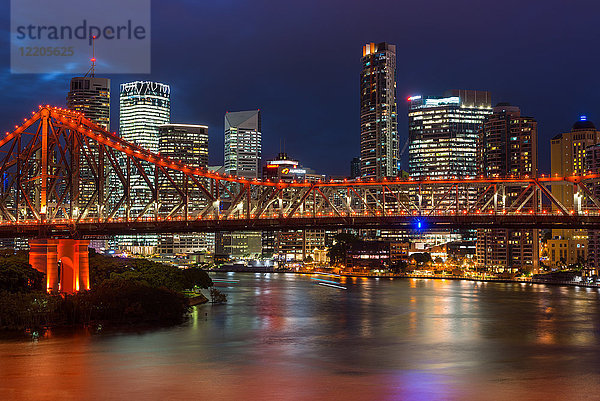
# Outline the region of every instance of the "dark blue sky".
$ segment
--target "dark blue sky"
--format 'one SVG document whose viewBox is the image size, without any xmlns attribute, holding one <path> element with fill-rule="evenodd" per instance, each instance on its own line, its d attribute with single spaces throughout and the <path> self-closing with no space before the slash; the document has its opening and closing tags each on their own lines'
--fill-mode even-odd
<svg viewBox="0 0 600 401">
<path fill-rule="evenodd" d="M 171 0 L 152 2 L 152 75 L 109 75 L 112 80 L 113 131 L 118 128 L 118 84 L 134 79 L 155 80 L 170 84 L 172 88 L 172 122 L 209 124 L 211 164 L 221 164 L 223 157 L 223 116 L 226 111 L 260 108 L 263 114 L 263 158 L 274 157 L 284 138 L 288 154 L 320 172 L 337 175 L 349 173 L 349 160 L 359 153 L 359 81 L 361 46 L 367 42 L 387 41 L 397 45 L 399 130 L 402 145 L 407 135 L 406 96 L 415 94 L 436 95 L 453 88 L 490 90 L 494 102 L 507 101 L 520 106 L 523 113 L 539 120 L 539 160 L 541 173 L 549 170 L 549 141 L 552 136 L 568 129 L 581 113 L 600 123 L 600 66 L 598 18 L 600 5 L 597 1 L 559 0 L 484 1 L 478 0 L 381 1 L 323 0 L 288 1 L 284 0 L 222 1 Z M 0 80 L 1 87 L 0 130 L 10 130 L 41 103 L 64 104 L 70 76 L 11 75 L 9 68 L 9 1 L 3 0 L 0 15 L 2 22 Z"/>
</svg>

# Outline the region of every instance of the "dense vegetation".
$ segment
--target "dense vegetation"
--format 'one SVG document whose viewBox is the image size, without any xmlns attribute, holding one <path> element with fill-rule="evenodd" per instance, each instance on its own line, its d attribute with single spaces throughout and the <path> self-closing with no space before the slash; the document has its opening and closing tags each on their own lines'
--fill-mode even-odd
<svg viewBox="0 0 600 401">
<path fill-rule="evenodd" d="M 182 269 L 141 259 L 123 259 L 107 257 L 90 251 L 90 270 L 91 290 L 68 296 L 50 295 L 43 292 L 45 276 L 29 266 L 27 260 L 27 253 L 20 253 L 16 255 L 9 253 L 0 254 L 0 329 L 39 329 L 50 325 L 104 323 L 127 324 L 175 324 L 184 320 L 188 310 L 188 300 L 181 292 L 195 287 L 206 288 L 212 287 L 212 281 L 206 272 L 200 269 Z"/>
<path fill-rule="evenodd" d="M 164 287 L 174 291 L 181 291 L 193 288 L 196 286 L 205 289 L 213 285 L 212 281 L 205 271 L 197 268 L 183 269 L 179 269 L 172 266 L 154 262 L 144 259 L 129 259 L 113 258 L 98 254 L 90 249 L 90 283 L 92 288 L 97 286 L 110 279 L 123 279 L 143 282 L 152 287 L 160 288 Z"/>
<path fill-rule="evenodd" d="M 8 250 L 0 251 L 0 291 L 19 292 L 43 291 L 45 282 L 45 275 L 31 267 L 28 262 L 28 256 L 27 252 L 20 252 L 16 254 Z"/>
<path fill-rule="evenodd" d="M 330 259 L 330 263 L 332 266 L 344 263 L 349 246 L 353 243 L 358 242 L 358 237 L 355 235 L 347 233 L 337 233 L 334 238 L 334 244 L 329 248 L 328 252 L 328 256 Z"/>
</svg>

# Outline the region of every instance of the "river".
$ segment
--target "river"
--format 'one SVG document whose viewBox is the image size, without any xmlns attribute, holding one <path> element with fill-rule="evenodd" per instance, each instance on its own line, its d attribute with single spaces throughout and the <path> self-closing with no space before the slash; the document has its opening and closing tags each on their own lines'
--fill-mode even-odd
<svg viewBox="0 0 600 401">
<path fill-rule="evenodd" d="M 91 333 L 85 330 L 55 330 L 35 339 L 13 337 L 0 339 L 0 399 L 19 400 L 263 400 L 540 400 L 600 399 L 600 292 L 596 289 L 511 283 L 482 283 L 467 281 L 404 279 L 328 279 L 340 282 L 347 290 L 323 286 L 305 275 L 279 274 L 224 273 L 211 276 L 232 281 L 219 284 L 228 296 L 228 304 L 198 306 L 186 324 L 168 329 Z"/>
</svg>

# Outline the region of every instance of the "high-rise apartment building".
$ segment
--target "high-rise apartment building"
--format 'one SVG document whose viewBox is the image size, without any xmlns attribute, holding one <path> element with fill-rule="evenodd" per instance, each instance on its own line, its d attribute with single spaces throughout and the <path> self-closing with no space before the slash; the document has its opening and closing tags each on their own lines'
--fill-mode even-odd
<svg viewBox="0 0 600 401">
<path fill-rule="evenodd" d="M 552 176 L 558 175 L 562 177 L 581 174 L 586 171 L 586 147 L 600 143 L 600 132 L 596 129 L 595 125 L 584 116 L 572 126 L 571 132 L 559 134 L 552 138 L 551 143 L 551 172 Z M 580 196 L 574 192 L 572 185 L 552 185 L 552 193 L 562 205 L 569 209 L 572 209 L 581 207 Z M 564 230 L 553 230 L 559 233 Z"/>
<path fill-rule="evenodd" d="M 370 43 L 363 46 L 362 67 L 360 79 L 360 118 L 361 134 L 360 171 L 362 177 L 371 178 L 379 178 L 399 175 L 400 167 L 397 119 L 396 84 L 396 46 L 383 42 L 378 44 Z"/>
<path fill-rule="evenodd" d="M 261 133 L 261 117 L 260 110 L 252 110 L 250 111 L 226 112 L 225 118 L 224 163 L 225 173 L 247 178 L 260 178 L 262 142 Z"/>
<path fill-rule="evenodd" d="M 67 108 L 83 113 L 89 119 L 108 130 L 110 130 L 110 79 L 106 78 L 86 76 L 88 77 L 75 77 L 71 79 L 70 85 L 70 89 L 67 96 Z"/>
<path fill-rule="evenodd" d="M 591 146 L 600 143 L 600 133 L 592 122 L 587 120 L 586 116 L 581 116 L 580 120 L 573 125 L 571 131 L 557 135 L 551 139 L 551 176 L 568 176 L 586 173 L 586 149 Z M 568 265 L 586 260 L 588 256 L 588 238 L 586 230 L 552 229 L 552 239 L 548 240 L 548 252 L 551 266 Z M 568 210 L 582 210 L 584 198 L 583 193 L 575 192 L 573 185 L 552 185 L 551 189 L 554 197 Z"/>
<path fill-rule="evenodd" d="M 120 84 L 119 111 L 119 133 L 122 138 L 154 153 L 159 153 L 159 126 L 170 123 L 170 89 L 169 85 L 156 82 L 144 81 L 137 81 Z M 117 236 L 117 246 L 122 249 L 127 249 L 134 253 L 146 254 L 155 253 L 158 237 L 154 235 L 140 236 L 134 235 L 132 236 Z M 131 196 L 137 199 L 137 204 L 141 205 L 150 200 L 152 195 L 142 175 L 138 173 L 133 173 L 130 178 Z M 153 167 L 149 162 L 139 161 L 150 177 L 153 173 Z M 132 213 L 137 213 L 141 211 L 136 209 Z"/>
<path fill-rule="evenodd" d="M 505 103 L 501 103 L 493 108 L 493 113 L 486 118 L 479 131 L 477 151 L 477 159 L 478 175 L 483 175 L 487 177 L 505 177 L 511 175 L 518 177 L 537 176 L 537 122 L 531 117 L 522 116 L 519 108 Z M 499 271 L 516 271 L 520 269 L 537 272 L 539 260 L 539 243 L 538 230 L 478 229 L 476 247 L 477 262 L 482 267 Z M 498 199 L 499 207 L 509 209 L 522 191 L 521 187 L 508 187 L 502 199 Z M 530 202 L 534 203 L 539 200 L 535 196 Z"/>
<path fill-rule="evenodd" d="M 475 176 L 477 174 L 476 153 L 479 127 L 492 111 L 490 93 L 485 91 L 465 90 L 453 90 L 446 93 L 445 97 L 433 97 L 413 96 L 409 98 L 409 175 L 415 178 L 443 178 Z"/>
</svg>

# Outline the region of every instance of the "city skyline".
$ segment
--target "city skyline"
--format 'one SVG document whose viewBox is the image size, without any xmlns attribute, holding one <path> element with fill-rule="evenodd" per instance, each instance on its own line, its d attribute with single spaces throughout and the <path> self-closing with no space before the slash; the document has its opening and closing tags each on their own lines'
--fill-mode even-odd
<svg viewBox="0 0 600 401">
<path fill-rule="evenodd" d="M 514 6 L 520 13 L 506 11 L 495 5 L 485 11 L 478 11 L 469 3 L 457 5 L 445 14 L 447 20 L 455 20 L 462 14 L 477 25 L 468 29 L 434 16 L 425 27 L 452 32 L 457 41 L 439 40 L 429 31 L 415 37 L 411 34 L 417 27 L 410 17 L 426 13 L 422 5 L 388 5 L 391 12 L 382 19 L 392 23 L 384 28 L 368 21 L 357 29 L 341 28 L 339 22 L 314 34 L 295 21 L 308 12 L 293 8 L 274 22 L 269 13 L 251 12 L 261 21 L 276 25 L 286 34 L 276 37 L 257 25 L 247 29 L 247 36 L 229 33 L 213 26 L 224 18 L 224 8 L 238 16 L 236 8 L 213 5 L 202 6 L 175 2 L 167 9 L 156 3 L 152 74 L 133 76 L 111 75 L 113 94 L 118 90 L 117 84 L 138 79 L 170 83 L 173 88 L 173 119 L 178 122 L 207 124 L 210 128 L 212 164 L 219 163 L 222 146 L 222 114 L 228 110 L 246 110 L 258 108 L 264 111 L 264 154 L 268 157 L 276 155 L 280 138 L 284 138 L 291 154 L 316 170 L 338 175 L 347 174 L 349 160 L 359 154 L 359 99 L 360 51 L 365 42 L 387 41 L 397 46 L 398 67 L 398 121 L 400 145 L 407 137 L 406 96 L 438 94 L 449 88 L 488 90 L 494 94 L 493 103 L 506 101 L 520 106 L 539 120 L 540 154 L 549 153 L 549 139 L 558 133 L 567 131 L 581 113 L 593 121 L 599 120 L 596 110 L 597 98 L 592 89 L 599 83 L 593 68 L 595 55 L 585 63 L 568 63 L 590 48 L 594 34 L 588 21 L 594 13 L 558 4 L 545 13 L 538 32 L 518 22 L 540 11 L 532 5 Z M 6 68 L 0 76 L 3 86 L 11 91 L 11 96 L 0 112 L 0 118 L 7 130 L 21 119 L 22 110 L 28 110 L 40 103 L 64 105 L 64 86 L 72 76 L 29 76 L 9 75 Z M 223 37 L 223 42 L 210 44 L 201 39 L 199 45 L 208 45 L 200 56 L 182 55 L 184 62 L 173 65 L 168 56 L 173 50 L 171 43 L 192 44 L 184 35 L 199 11 L 206 16 L 210 27 L 200 29 L 199 36 L 211 29 Z M 236 66 L 223 62 L 200 63 L 209 53 L 222 60 L 230 51 L 239 52 L 249 61 Z M 336 21 L 337 6 L 333 4 L 321 6 L 322 18 Z M 315 77 L 314 72 L 323 62 L 337 72 L 324 78 Z M 449 62 L 452 51 L 480 55 Z M 31 97 L 29 82 L 39 86 L 43 99 Z M 567 34 L 560 37 L 551 34 L 553 26 L 564 26 Z M 540 157 L 540 172 L 549 172 L 550 161 Z M 102 42 L 97 42 L 97 58 L 109 51 Z M 359 21 L 358 17 L 344 14 L 345 26 Z M 330 157 L 322 157 L 334 143 L 340 150 Z M 173 18 L 184 6 L 190 8 L 190 13 Z M 249 44 L 264 42 L 269 37 L 269 46 L 258 48 Z M 558 63 L 551 61 L 557 54 L 564 55 Z M 474 38 L 473 31 L 489 32 Z M 167 41 L 160 35 L 168 30 L 170 34 Z M 463 47 L 466 39 L 472 39 L 469 48 Z M 516 29 L 504 33 L 512 23 Z M 249 12 L 245 5 L 238 13 Z M 95 75 L 104 76 L 100 67 Z M 112 108 L 114 114 L 117 107 L 113 99 Z M 177 27 L 169 20 L 179 20 Z M 256 80 L 245 79 L 253 74 Z M 286 28 L 288 22 L 294 29 Z"/>
<path fill-rule="evenodd" d="M 0 0 L 0 21 L 7 25 L 4 46 L 0 46 L 0 82 L 4 95 L 0 105 L 0 330 L 0 393 L 12 399 L 76 399 L 123 400 L 212 398 L 227 400 L 574 400 L 594 397 L 600 390 L 600 134 L 595 18 L 600 4 L 559 0 L 483 2 L 479 0 L 410 2 L 384 0 L 226 1 L 217 2 L 140 0 L 88 2 L 61 0 L 44 5 L 38 0 Z"/>
</svg>

